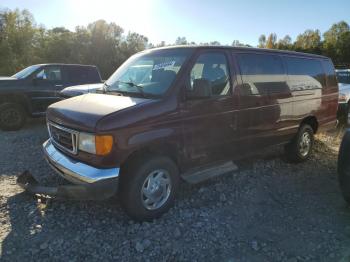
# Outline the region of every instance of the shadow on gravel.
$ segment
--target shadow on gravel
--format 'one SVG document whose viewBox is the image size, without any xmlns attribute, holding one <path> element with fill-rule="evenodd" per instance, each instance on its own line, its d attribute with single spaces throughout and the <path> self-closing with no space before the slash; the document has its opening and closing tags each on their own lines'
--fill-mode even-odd
<svg viewBox="0 0 350 262">
<path fill-rule="evenodd" d="M 113 259 L 107 255 L 113 252 L 111 250 L 104 250 L 103 243 L 96 243 L 94 239 L 111 239 L 111 236 L 118 238 L 123 235 L 120 231 L 114 231 L 116 224 L 118 228 L 128 224 L 128 220 L 121 210 L 116 199 L 101 202 L 97 201 L 74 201 L 54 200 L 35 197 L 23 192 L 8 198 L 7 203 L 7 207 L 9 219 L 7 223 L 11 226 L 11 230 L 2 243 L 2 250 L 1 261 L 38 261 L 39 257 L 41 261 L 64 260 L 72 257 L 79 258 L 80 261 L 91 260 L 99 260 L 94 255 L 94 250 L 99 249 L 104 252 L 107 260 Z"/>
</svg>

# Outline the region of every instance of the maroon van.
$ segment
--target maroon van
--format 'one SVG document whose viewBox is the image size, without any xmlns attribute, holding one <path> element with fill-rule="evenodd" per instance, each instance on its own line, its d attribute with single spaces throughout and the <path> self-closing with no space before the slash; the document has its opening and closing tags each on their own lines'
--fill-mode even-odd
<svg viewBox="0 0 350 262">
<path fill-rule="evenodd" d="M 300 162 L 310 157 L 315 134 L 322 128 L 335 126 L 338 100 L 338 89 L 333 64 L 328 57 L 294 52 L 248 48 L 186 46 L 182 47 L 171 47 L 147 50 L 131 57 L 106 81 L 100 94 L 88 94 L 58 102 L 48 107 L 47 122 L 50 138 L 42 145 L 45 157 L 54 170 L 73 184 L 55 187 L 43 187 L 35 183 L 28 173 L 18 180 L 28 191 L 75 198 L 102 199 L 118 193 L 123 207 L 129 216 L 137 220 L 148 220 L 158 217 L 172 206 L 181 179 L 193 183 L 236 169 L 232 160 L 249 156 L 266 147 L 280 144 L 285 146 L 287 155 L 291 161 Z"/>
</svg>

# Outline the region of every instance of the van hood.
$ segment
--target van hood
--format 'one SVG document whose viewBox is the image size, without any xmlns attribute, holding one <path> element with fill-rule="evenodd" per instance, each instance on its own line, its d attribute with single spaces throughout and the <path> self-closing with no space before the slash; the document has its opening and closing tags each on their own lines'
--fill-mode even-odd
<svg viewBox="0 0 350 262">
<path fill-rule="evenodd" d="M 67 99 L 53 104 L 48 108 L 47 113 L 48 121 L 54 122 L 58 124 L 78 130 L 90 132 L 94 132 L 96 128 L 97 122 L 107 115 L 154 101 L 150 99 L 128 97 L 103 94 L 87 94 Z"/>
</svg>

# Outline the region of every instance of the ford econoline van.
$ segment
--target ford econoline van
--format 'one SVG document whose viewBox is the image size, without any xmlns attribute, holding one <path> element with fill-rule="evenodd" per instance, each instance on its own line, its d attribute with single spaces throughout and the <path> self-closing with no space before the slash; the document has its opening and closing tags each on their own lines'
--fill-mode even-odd
<svg viewBox="0 0 350 262">
<path fill-rule="evenodd" d="M 236 168 L 232 161 L 251 155 L 268 146 L 284 145 L 288 158 L 294 162 L 306 161 L 311 155 L 315 134 L 322 129 L 335 126 L 338 101 L 338 88 L 333 64 L 329 57 L 286 51 L 228 47 L 187 47 L 170 47 L 147 50 L 132 56 L 107 80 L 99 94 L 88 94 L 68 99 L 51 105 L 47 112 L 47 124 L 50 137 L 43 145 L 44 156 L 56 172 L 74 185 L 66 186 L 42 187 L 21 181 L 25 188 L 33 192 L 38 191 L 58 196 L 62 195 L 79 198 L 106 198 L 118 193 L 121 203 L 128 215 L 137 220 L 149 220 L 160 216 L 173 204 L 181 179 L 191 183 L 199 182 L 210 177 L 226 173 Z"/>
</svg>

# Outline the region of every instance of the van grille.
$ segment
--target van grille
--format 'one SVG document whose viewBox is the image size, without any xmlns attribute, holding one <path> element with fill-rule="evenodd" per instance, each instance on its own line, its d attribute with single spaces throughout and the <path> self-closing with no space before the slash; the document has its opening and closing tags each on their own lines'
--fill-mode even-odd
<svg viewBox="0 0 350 262">
<path fill-rule="evenodd" d="M 48 125 L 48 129 L 50 137 L 54 144 L 63 150 L 75 154 L 77 153 L 78 134 L 78 132 L 49 122 Z"/>
</svg>

